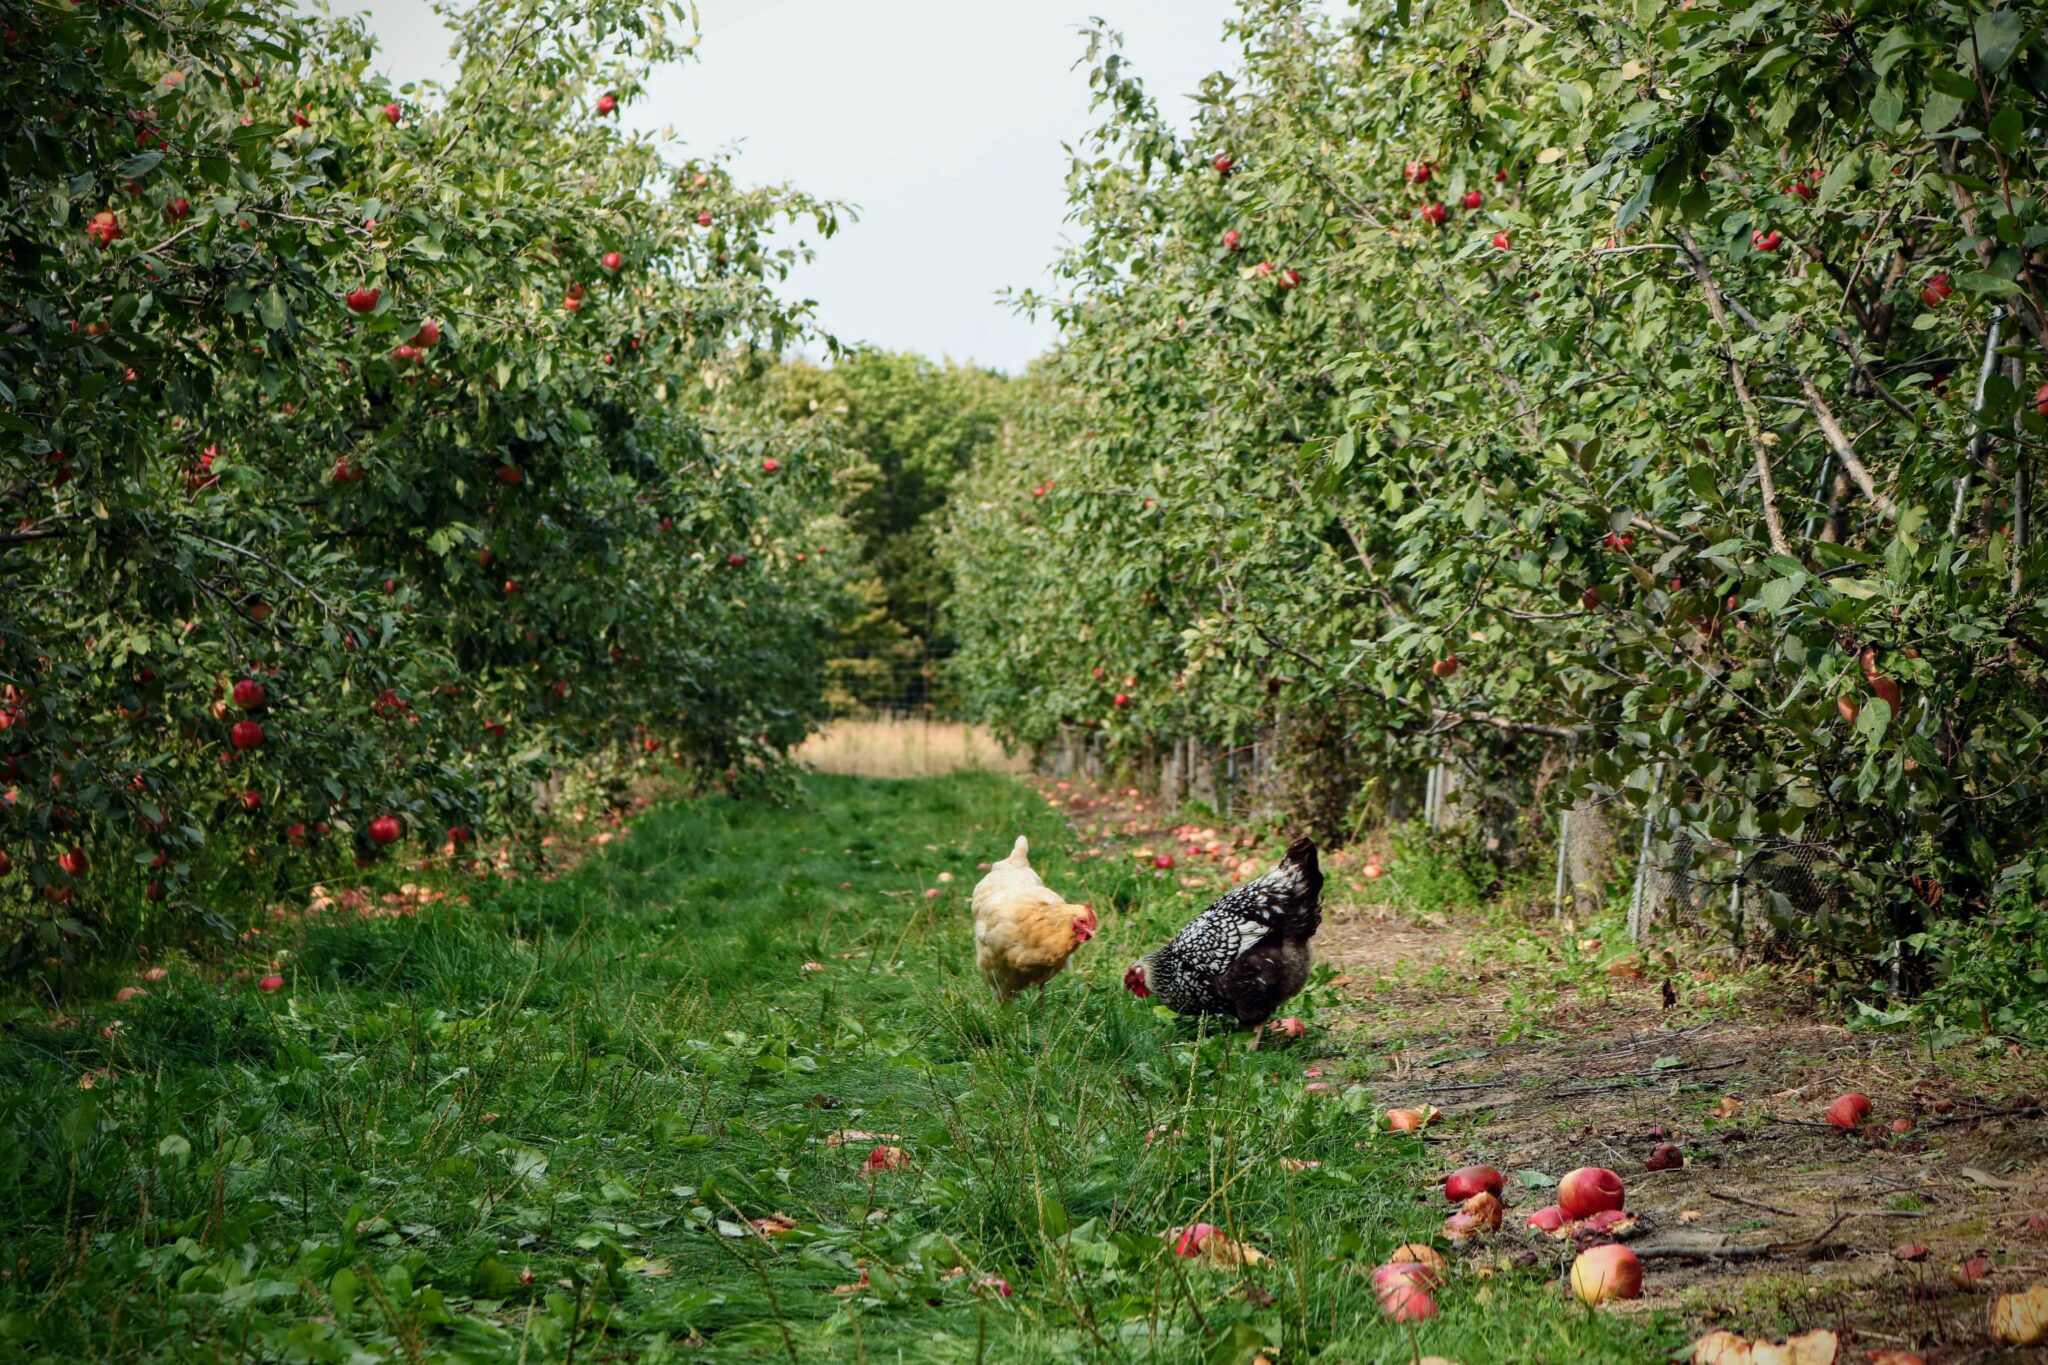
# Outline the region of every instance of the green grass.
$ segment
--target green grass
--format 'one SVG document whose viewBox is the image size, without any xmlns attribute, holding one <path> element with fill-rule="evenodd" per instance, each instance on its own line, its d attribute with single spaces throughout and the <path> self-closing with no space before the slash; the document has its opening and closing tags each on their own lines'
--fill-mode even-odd
<svg viewBox="0 0 2048 1365">
<path fill-rule="evenodd" d="M 1198 906 L 1174 880 L 1106 863 L 1069 863 L 1060 818 L 1022 786 L 986 775 L 913 782 L 814 779 L 794 809 L 711 799 L 655 810 L 626 838 L 555 882 L 462 883 L 464 895 L 403 919 L 317 921 L 269 996 L 222 968 L 182 963 L 144 999 L 113 1005 L 114 978 L 80 985 L 58 1027 L 48 998 L 16 998 L 0 1048 L 0 1357 L 53 1361 L 1155 1360 L 1396 1362 L 1431 1352 L 1463 1361 L 1664 1361 L 1681 1335 L 1673 1324 L 1578 1309 L 1556 1292 L 1554 1263 L 1456 1275 L 1438 1295 L 1444 1314 L 1412 1336 L 1382 1319 L 1364 1273 L 1397 1243 L 1430 1236 L 1444 1211 L 1425 1184 L 1441 1158 L 1410 1136 L 1375 1133 L 1361 1060 L 1316 1051 L 1317 991 L 1293 1007 L 1313 1025 L 1305 1043 L 1251 1051 L 1145 1008 L 1119 989 L 1123 966 Z M 1105 930 L 1039 1000 L 999 1008 L 973 972 L 967 898 L 976 862 L 1000 855 L 1022 829 L 1051 883 L 1101 910 Z M 1271 1258 L 1246 1272 L 1173 1258 L 1160 1233 L 1199 1218 L 1259 1247 Z M 897 1134 L 910 1168 L 863 1176 L 870 1140 L 825 1143 L 845 1129 Z M 1321 1056 L 1336 1088 L 1308 1093 L 1303 1071 Z M 746 1221 L 774 1213 L 797 1226 L 763 1238 Z M 921 894 L 944 870 L 957 878 L 935 901 Z M 1010 1298 L 976 1288 L 989 1275 L 1015 1287 Z"/>
</svg>

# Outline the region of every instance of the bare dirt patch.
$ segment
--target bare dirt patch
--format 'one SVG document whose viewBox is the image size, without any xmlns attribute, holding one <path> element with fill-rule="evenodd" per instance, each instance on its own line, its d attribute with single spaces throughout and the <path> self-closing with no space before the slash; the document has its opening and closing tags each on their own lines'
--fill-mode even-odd
<svg viewBox="0 0 2048 1365">
<path fill-rule="evenodd" d="M 2048 1276 L 2048 1227 L 2028 1220 L 2048 1213 L 2048 1125 L 2038 1099 L 2048 1082 L 2038 1059 L 2010 1049 L 1949 1048 L 1930 1054 L 1924 1040 L 1856 1032 L 1802 1010 L 1803 995 L 1765 983 L 1718 988 L 1692 971 L 1682 948 L 1664 958 L 1631 955 L 1613 975 L 1573 943 L 1498 966 L 1494 939 L 1360 905 L 1337 905 L 1321 948 L 1350 980 L 1341 987 L 1354 1005 L 1335 1028 L 1354 1071 L 1383 1105 L 1436 1105 L 1445 1168 L 1482 1161 L 1510 1173 L 1506 1242 L 1516 1251 L 1567 1261 L 1573 1248 L 1523 1227 L 1527 1213 L 1555 1198 L 1537 1179 L 1589 1164 L 1620 1172 L 1639 1224 L 1624 1236 L 1647 1264 L 1645 1309 L 1675 1308 L 1699 1324 L 1755 1332 L 1834 1327 L 1861 1357 L 1865 1350 L 1911 1350 L 1934 1362 L 2041 1358 L 1998 1354 L 1985 1333 L 1993 1294 L 2020 1291 Z M 1828 1102 L 1851 1089 L 1870 1095 L 1874 1120 L 1852 1135 L 1824 1123 Z M 1651 1172 L 1644 1165 L 1659 1143 L 1678 1145 L 1684 1166 Z"/>
</svg>

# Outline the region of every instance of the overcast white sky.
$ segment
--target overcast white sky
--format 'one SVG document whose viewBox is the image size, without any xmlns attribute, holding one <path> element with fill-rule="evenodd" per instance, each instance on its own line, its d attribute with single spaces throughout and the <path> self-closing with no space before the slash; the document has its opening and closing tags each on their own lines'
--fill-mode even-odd
<svg viewBox="0 0 2048 1365">
<path fill-rule="evenodd" d="M 1061 148 L 1091 125 L 1079 25 L 1098 14 L 1125 35 L 1127 53 L 1169 113 L 1184 121 L 1187 95 L 1207 72 L 1231 64 L 1221 31 L 1233 0 L 699 0 L 705 29 L 697 61 L 659 73 L 648 96 L 628 109 L 629 122 L 652 131 L 671 125 L 693 151 L 738 146 L 738 174 L 752 182 L 784 182 L 858 206 L 861 219 L 819 247 L 818 260 L 792 282 L 794 293 L 817 300 L 819 320 L 842 338 L 1018 370 L 1053 339 L 1050 324 L 1013 315 L 996 297 L 998 290 L 1047 285 L 1046 269 L 1064 235 L 1066 157 Z M 446 75 L 447 42 L 425 0 L 335 0 L 335 10 L 366 9 L 384 48 L 383 68 L 397 80 Z"/>
</svg>

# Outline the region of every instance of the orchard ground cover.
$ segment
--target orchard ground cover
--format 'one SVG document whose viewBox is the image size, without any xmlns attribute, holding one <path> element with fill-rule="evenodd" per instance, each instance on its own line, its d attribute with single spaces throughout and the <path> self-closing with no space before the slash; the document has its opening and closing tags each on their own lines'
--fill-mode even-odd
<svg viewBox="0 0 2048 1365">
<path fill-rule="evenodd" d="M 1038 795 L 1004 776 L 966 774 L 912 783 L 814 777 L 795 809 L 715 798 L 659 807 L 558 879 L 468 880 L 392 915 L 329 914 L 276 925 L 246 968 L 172 958 L 162 979 L 72 976 L 10 1001 L 4 1050 L 6 1243 L 0 1333 L 23 1359 L 516 1360 L 711 1358 L 1409 1360 L 1417 1347 L 1456 1359 L 1661 1361 L 1685 1336 L 1675 1318 L 1586 1311 L 1558 1292 L 1561 1253 L 1508 1234 L 1439 1291 L 1442 1316 L 1409 1332 L 1384 1320 L 1366 1273 L 1397 1244 L 1429 1237 L 1443 1218 L 1438 1137 L 1378 1132 L 1367 1057 L 1347 1057 L 1330 969 L 1295 1008 L 1311 1026 L 1301 1041 L 1203 1037 L 1138 1005 L 1117 987 L 1123 965 L 1221 884 L 1101 855 Z M 999 1009 L 972 973 L 966 895 L 981 862 L 1024 829 L 1048 878 L 1101 907 L 1105 931 L 1040 1001 Z M 1164 1233 L 1199 1220 L 1262 1252 L 1256 1265 L 1176 1258 Z"/>
</svg>

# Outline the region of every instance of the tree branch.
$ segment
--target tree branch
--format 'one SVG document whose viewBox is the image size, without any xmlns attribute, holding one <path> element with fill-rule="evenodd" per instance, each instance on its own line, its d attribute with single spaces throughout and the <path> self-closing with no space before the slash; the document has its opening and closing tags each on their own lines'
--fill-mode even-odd
<svg viewBox="0 0 2048 1365">
<path fill-rule="evenodd" d="M 1749 388 L 1745 373 L 1732 348 L 1732 333 L 1722 295 L 1690 233 L 1680 232 L 1689 263 L 1702 286 L 1710 313 L 1722 330 L 1726 359 L 1751 441 L 1768 539 L 1774 553 L 1794 558 L 1777 509 L 1775 484 L 1755 400 Z"/>
</svg>

